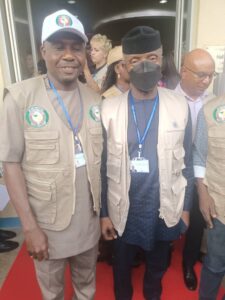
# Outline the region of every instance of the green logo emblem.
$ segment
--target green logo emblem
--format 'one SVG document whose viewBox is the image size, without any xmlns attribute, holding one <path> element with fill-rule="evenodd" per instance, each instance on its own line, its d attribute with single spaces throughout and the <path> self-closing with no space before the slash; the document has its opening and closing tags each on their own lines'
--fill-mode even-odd
<svg viewBox="0 0 225 300">
<path fill-rule="evenodd" d="M 100 109 L 98 105 L 95 105 L 91 107 L 89 111 L 89 114 L 92 119 L 97 122 L 100 122 L 101 118 L 100 113 Z"/>
<path fill-rule="evenodd" d="M 66 15 L 59 15 L 56 19 L 56 24 L 61 27 L 71 26 L 73 22 L 72 21 L 71 17 Z"/>
<path fill-rule="evenodd" d="M 48 112 L 44 109 L 40 107 L 36 106 L 32 106 L 27 110 L 25 114 L 25 118 L 28 124 L 33 127 L 36 128 L 40 128 L 46 126 L 49 120 L 49 116 Z"/>
<path fill-rule="evenodd" d="M 213 112 L 213 117 L 216 122 L 220 123 L 224 123 L 225 121 L 225 105 L 220 105 L 222 106 L 218 106 Z"/>
</svg>

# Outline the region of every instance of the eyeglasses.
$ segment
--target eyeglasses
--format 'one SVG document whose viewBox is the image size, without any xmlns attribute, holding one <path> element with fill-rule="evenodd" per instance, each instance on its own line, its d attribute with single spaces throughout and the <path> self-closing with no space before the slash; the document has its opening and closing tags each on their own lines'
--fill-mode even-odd
<svg viewBox="0 0 225 300">
<path fill-rule="evenodd" d="M 184 66 L 185 68 L 194 74 L 197 78 L 201 80 L 206 80 L 204 79 L 209 78 L 211 80 L 213 78 L 214 78 L 219 74 L 215 72 L 209 74 L 202 72 L 197 72 L 192 70 L 186 66 Z"/>
</svg>

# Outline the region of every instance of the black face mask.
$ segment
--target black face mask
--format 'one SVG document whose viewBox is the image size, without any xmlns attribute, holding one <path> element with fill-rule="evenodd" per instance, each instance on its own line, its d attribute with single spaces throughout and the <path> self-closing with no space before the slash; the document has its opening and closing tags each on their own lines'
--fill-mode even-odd
<svg viewBox="0 0 225 300">
<path fill-rule="evenodd" d="M 158 81 L 160 80 L 162 75 L 160 66 L 147 60 L 142 61 L 142 62 L 135 64 L 133 68 L 130 72 L 130 82 L 139 90 L 144 92 L 148 92 L 156 86 Z"/>
</svg>

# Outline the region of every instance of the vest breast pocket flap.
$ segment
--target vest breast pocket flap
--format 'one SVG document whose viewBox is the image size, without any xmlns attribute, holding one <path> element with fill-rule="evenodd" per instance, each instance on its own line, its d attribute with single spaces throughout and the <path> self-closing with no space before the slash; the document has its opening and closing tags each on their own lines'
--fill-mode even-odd
<svg viewBox="0 0 225 300">
<path fill-rule="evenodd" d="M 26 160 L 28 163 L 37 164 L 44 164 L 42 165 L 50 164 L 54 164 L 58 162 L 59 158 L 59 133 L 56 131 L 25 131 L 25 146 Z"/>
</svg>

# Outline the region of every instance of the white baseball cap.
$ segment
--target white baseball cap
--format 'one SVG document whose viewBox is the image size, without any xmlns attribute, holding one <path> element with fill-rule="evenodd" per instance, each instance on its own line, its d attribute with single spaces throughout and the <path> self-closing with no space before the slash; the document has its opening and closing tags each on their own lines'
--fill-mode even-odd
<svg viewBox="0 0 225 300">
<path fill-rule="evenodd" d="M 61 31 L 66 32 L 70 32 L 75 34 L 82 38 L 82 39 L 86 44 L 88 41 L 88 39 L 86 35 L 85 36 L 84 28 L 81 22 L 73 15 L 69 12 L 67 10 L 63 9 L 56 12 L 50 15 L 49 15 L 44 19 L 42 29 L 42 43 L 48 39 L 51 36 L 57 32 Z"/>
</svg>

